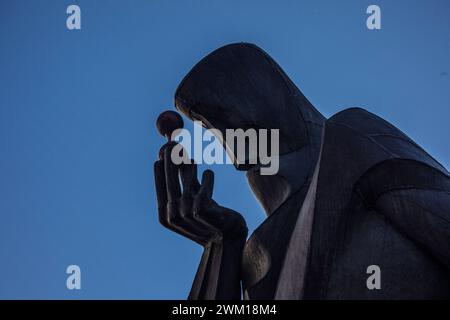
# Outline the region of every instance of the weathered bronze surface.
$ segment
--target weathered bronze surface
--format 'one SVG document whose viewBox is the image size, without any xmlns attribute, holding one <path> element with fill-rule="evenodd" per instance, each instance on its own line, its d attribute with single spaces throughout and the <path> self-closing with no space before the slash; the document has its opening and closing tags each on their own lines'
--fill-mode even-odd
<svg viewBox="0 0 450 320">
<path fill-rule="evenodd" d="M 411 139 L 391 124 L 371 113 L 359 108 L 346 109 L 327 119 L 318 112 L 274 61 L 263 50 L 252 44 L 238 43 L 220 48 L 202 59 L 185 77 L 175 92 L 175 107 L 192 120 L 199 119 L 208 127 L 223 131 L 228 128 L 278 128 L 280 132 L 280 167 L 277 175 L 262 176 L 258 165 L 246 166 L 236 165 L 237 169 L 246 171 L 250 186 L 266 211 L 268 217 L 247 240 L 246 222 L 240 214 L 217 204 L 212 198 L 214 175 L 210 170 L 205 171 L 199 184 L 195 164 L 175 166 L 170 160 L 171 143 L 164 145 L 162 159 L 155 163 L 155 176 L 160 222 L 166 227 L 202 245 L 204 252 L 189 297 L 195 299 L 252 299 L 450 299 L 450 179 L 447 170 Z M 381 288 L 369 290 L 365 282 L 369 276 L 366 271 L 369 265 L 378 265 L 381 271 Z"/>
</svg>

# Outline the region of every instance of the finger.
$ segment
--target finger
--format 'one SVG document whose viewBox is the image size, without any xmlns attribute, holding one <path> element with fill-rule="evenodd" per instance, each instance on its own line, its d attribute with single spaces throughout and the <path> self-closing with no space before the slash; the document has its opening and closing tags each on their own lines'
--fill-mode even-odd
<svg viewBox="0 0 450 320">
<path fill-rule="evenodd" d="M 190 221 L 183 216 L 182 211 L 183 210 L 179 207 L 184 205 L 184 201 L 169 201 L 164 206 L 160 208 L 159 213 L 160 221 L 164 226 L 173 231 L 199 244 L 204 245 L 211 236 L 207 230 L 200 230 L 192 225 L 191 221 Z M 164 188 L 164 192 L 166 191 Z"/>
<path fill-rule="evenodd" d="M 209 170 L 206 170 L 203 172 L 201 186 L 198 192 L 206 198 L 212 198 L 213 193 L 214 179 L 214 175 L 213 171 Z"/>
<path fill-rule="evenodd" d="M 172 160 L 171 154 L 175 144 L 172 143 L 167 145 L 167 146 L 164 150 L 164 158 L 165 176 L 166 182 L 167 198 L 169 202 L 175 201 L 180 198 L 181 194 L 181 190 L 180 185 L 177 165 L 174 164 Z"/>
<path fill-rule="evenodd" d="M 200 233 L 198 228 L 193 227 L 187 220 L 180 216 L 177 216 L 169 218 L 169 224 L 166 226 L 173 231 L 193 241 L 202 245 L 206 243 L 208 238 L 211 237 L 207 232 L 207 230 L 200 230 Z M 169 204 L 169 216 L 171 215 L 170 213 L 171 209 Z"/>
<path fill-rule="evenodd" d="M 178 172 L 179 168 L 184 164 L 177 165 L 172 162 L 172 151 L 176 146 L 180 147 L 181 146 L 174 143 L 169 143 L 164 151 L 165 180 L 166 184 L 168 204 L 167 205 L 167 218 L 169 226 L 168 227 L 180 234 L 198 243 L 204 243 L 204 238 L 208 235 L 207 230 L 200 230 L 181 212 L 189 210 L 182 207 L 189 204 L 182 198 Z M 179 149 L 178 150 L 184 153 L 185 149 Z M 182 154 L 183 158 L 186 155 Z"/>
<path fill-rule="evenodd" d="M 212 234 L 210 228 L 206 227 L 203 223 L 195 218 L 193 214 L 193 200 L 192 196 L 185 193 L 183 193 L 180 203 L 180 214 L 182 218 L 180 222 L 179 221 L 179 226 L 183 228 L 186 232 L 194 234 L 202 238 L 210 238 Z"/>
<path fill-rule="evenodd" d="M 207 217 L 205 220 L 204 210 L 205 206 L 208 206 L 208 209 L 211 209 L 211 204 L 215 204 L 214 203 L 211 198 L 212 197 L 214 180 L 214 173 L 210 170 L 205 170 L 203 173 L 201 186 L 198 193 L 194 198 L 193 211 L 194 218 L 199 222 L 206 226 L 210 229 L 215 229 L 208 220 Z"/>
<path fill-rule="evenodd" d="M 180 212 L 184 219 L 189 231 L 197 235 L 206 242 L 219 232 L 218 231 L 202 219 L 199 214 L 194 214 L 194 210 L 199 210 L 199 208 L 194 208 L 194 202 L 196 202 L 196 206 L 199 206 L 198 201 L 194 201 L 193 195 L 196 199 L 200 198 L 195 196 L 200 187 L 197 177 L 197 166 L 192 159 L 190 163 L 182 164 L 180 167 L 180 172 L 183 188 L 183 194 L 181 200 Z M 199 196 L 202 198 L 209 202 L 205 196 Z"/>
<path fill-rule="evenodd" d="M 197 166 L 193 160 L 189 160 L 189 162 L 183 163 L 180 167 L 180 174 L 183 187 L 183 194 L 181 200 L 180 212 L 183 217 L 185 221 L 196 234 L 206 239 L 211 237 L 212 235 L 210 228 L 207 226 L 194 216 L 193 211 L 193 195 L 196 194 L 200 187 L 197 177 Z"/>
<path fill-rule="evenodd" d="M 202 230 L 202 232 L 198 232 L 198 229 L 193 229 L 188 222 L 179 215 L 178 203 L 176 202 L 167 203 L 167 197 L 166 178 L 164 160 L 159 160 L 154 163 L 154 171 L 156 191 L 158 207 L 158 217 L 161 224 L 169 229 L 198 243 L 204 245 L 211 236 L 211 233 L 207 230 Z"/>
<path fill-rule="evenodd" d="M 183 193 L 193 194 L 198 192 L 200 185 L 197 178 L 197 166 L 192 159 L 191 161 L 190 159 L 190 163 L 182 164 L 180 167 L 180 173 L 183 189 Z"/>
<path fill-rule="evenodd" d="M 158 211 L 159 219 L 161 223 L 167 223 L 166 211 L 167 197 L 165 172 L 164 167 L 164 162 L 161 160 L 154 162 L 154 168 L 155 186 L 157 198 Z"/>
</svg>

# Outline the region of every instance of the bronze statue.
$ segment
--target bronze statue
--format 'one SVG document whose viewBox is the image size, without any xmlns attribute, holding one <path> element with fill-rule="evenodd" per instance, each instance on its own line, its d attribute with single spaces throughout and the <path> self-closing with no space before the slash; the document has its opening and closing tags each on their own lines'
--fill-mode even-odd
<svg viewBox="0 0 450 320">
<path fill-rule="evenodd" d="M 245 220 L 238 212 L 220 206 L 212 198 L 214 174 L 207 169 L 198 183 L 195 163 L 174 165 L 169 156 L 174 143 L 170 142 L 163 146 L 159 161 L 154 164 L 160 222 L 166 227 L 202 245 L 204 252 L 189 297 L 193 299 L 241 299 L 241 293 L 245 299 L 381 299 L 450 298 L 450 179 L 447 170 L 400 130 L 372 113 L 359 108 L 346 109 L 327 119 L 317 111 L 270 56 L 255 45 L 240 43 L 223 46 L 202 59 L 184 78 L 175 93 L 175 107 L 192 120 L 199 119 L 209 128 L 217 128 L 222 132 L 228 128 L 278 128 L 280 133 L 279 170 L 276 175 L 260 175 L 260 165 L 235 164 L 237 169 L 246 171 L 250 186 L 267 213 L 267 218 L 248 239 Z M 372 290 L 367 287 L 367 267 L 376 264 L 381 270 L 381 288 Z M 166 114 L 159 131 L 166 135 L 183 124 L 176 116 Z"/>
</svg>

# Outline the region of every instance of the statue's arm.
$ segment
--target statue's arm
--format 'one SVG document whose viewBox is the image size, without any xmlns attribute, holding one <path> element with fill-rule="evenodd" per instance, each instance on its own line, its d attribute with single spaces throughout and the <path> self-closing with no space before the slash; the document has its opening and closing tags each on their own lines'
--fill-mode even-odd
<svg viewBox="0 0 450 320">
<path fill-rule="evenodd" d="M 189 298 L 195 300 L 226 299 L 241 300 L 241 275 L 242 253 L 245 242 L 245 239 L 218 239 L 205 246 L 199 267 L 193 283 Z"/>
<path fill-rule="evenodd" d="M 160 223 L 167 228 L 199 244 L 205 248 L 189 297 L 191 299 L 240 299 L 241 295 L 240 283 L 242 250 L 246 240 L 247 232 L 246 222 L 240 214 L 232 210 L 220 206 L 212 199 L 214 176 L 212 171 L 207 170 L 203 173 L 201 184 L 197 179 L 197 167 L 192 161 L 188 164 L 175 165 L 171 159 L 171 154 L 174 144 L 168 144 L 164 147 L 163 158 L 155 163 L 154 167 L 155 181 L 158 204 L 158 213 Z"/>
<path fill-rule="evenodd" d="M 393 223 L 399 230 L 433 255 L 440 261 L 450 270 L 450 194 L 442 191 L 419 189 L 406 189 L 389 192 L 383 195 L 377 200 L 375 209 Z"/>
<path fill-rule="evenodd" d="M 360 191 L 367 204 L 380 214 L 398 230 L 432 255 L 450 270 L 450 178 L 443 172 L 418 162 L 407 160 L 391 160 L 376 168 L 364 176 L 360 184 Z"/>
</svg>

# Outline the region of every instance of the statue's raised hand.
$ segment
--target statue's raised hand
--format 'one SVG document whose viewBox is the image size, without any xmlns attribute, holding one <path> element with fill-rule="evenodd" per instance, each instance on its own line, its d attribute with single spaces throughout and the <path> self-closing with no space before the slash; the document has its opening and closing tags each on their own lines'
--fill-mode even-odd
<svg viewBox="0 0 450 320">
<path fill-rule="evenodd" d="M 197 178 L 197 165 L 191 160 L 189 164 L 175 165 L 171 158 L 171 153 L 176 144 L 172 141 L 162 147 L 161 159 L 154 164 L 154 170 L 158 204 L 158 210 L 159 220 L 162 225 L 204 246 L 213 241 L 220 241 L 224 239 L 241 241 L 246 238 L 247 230 L 245 221 L 241 215 L 234 211 L 220 206 L 212 199 L 214 179 L 214 174 L 210 169 L 203 172 L 201 185 Z"/>
<path fill-rule="evenodd" d="M 161 148 L 159 156 L 160 160 L 156 161 L 154 165 L 154 171 L 158 205 L 159 220 L 162 225 L 204 246 L 214 241 L 229 240 L 245 241 L 247 230 L 245 221 L 241 215 L 234 211 L 220 206 L 212 199 L 214 179 L 213 171 L 207 170 L 203 173 L 201 185 L 197 180 L 197 166 L 192 160 L 176 165 L 172 160 L 172 150 L 178 145 L 171 141 L 171 135 L 175 130 L 183 127 L 183 121 L 180 115 L 172 111 L 166 111 L 159 116 L 157 122 L 158 131 L 169 139 L 168 143 Z M 185 150 L 182 150 L 182 156 L 186 155 Z"/>
</svg>

